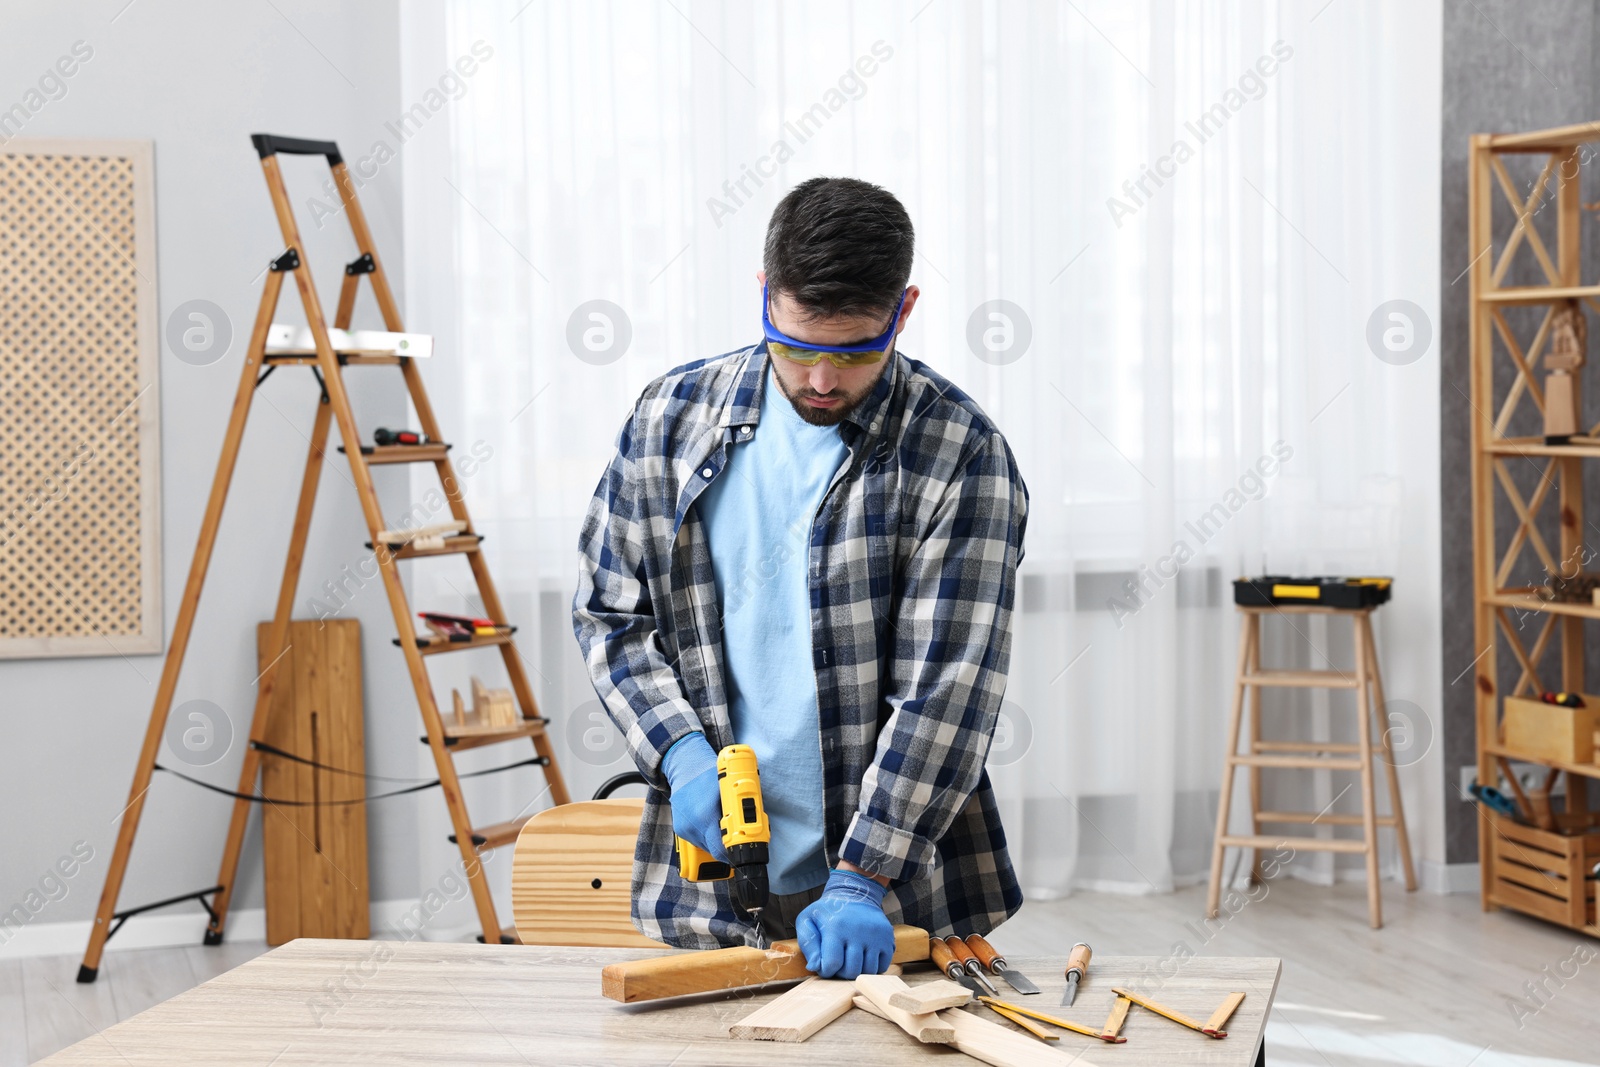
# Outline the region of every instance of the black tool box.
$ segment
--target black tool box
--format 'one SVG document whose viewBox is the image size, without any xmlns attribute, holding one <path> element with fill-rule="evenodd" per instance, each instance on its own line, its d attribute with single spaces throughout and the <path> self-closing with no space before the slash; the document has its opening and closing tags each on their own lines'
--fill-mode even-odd
<svg viewBox="0 0 1600 1067">
<path fill-rule="evenodd" d="M 1296 577 L 1267 575 L 1253 578 L 1241 578 L 1234 581 L 1234 601 L 1239 606 L 1262 607 L 1293 605 L 1319 606 L 1346 609 L 1358 609 L 1372 607 L 1385 603 L 1390 599 L 1392 579 L 1387 577 Z"/>
</svg>

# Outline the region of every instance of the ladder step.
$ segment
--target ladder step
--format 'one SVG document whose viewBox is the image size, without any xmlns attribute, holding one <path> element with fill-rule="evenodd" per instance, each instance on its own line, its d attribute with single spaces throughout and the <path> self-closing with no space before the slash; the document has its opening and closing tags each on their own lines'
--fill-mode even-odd
<svg viewBox="0 0 1600 1067">
<path fill-rule="evenodd" d="M 1256 752 L 1324 752 L 1359 753 L 1360 745 L 1356 743 L 1265 741 L 1252 742 Z"/>
<path fill-rule="evenodd" d="M 1296 824 L 1347 825 L 1358 826 L 1363 824 L 1363 818 L 1360 814 L 1295 812 L 1261 811 L 1254 816 L 1259 822 L 1279 824 Z M 1391 815 L 1379 815 L 1374 818 L 1377 826 L 1396 826 L 1395 818 Z"/>
<path fill-rule="evenodd" d="M 379 350 L 357 349 L 336 349 L 335 353 L 342 366 L 393 366 L 410 357 L 402 357 L 396 354 Z M 270 365 L 317 365 L 318 359 L 314 349 L 286 349 L 266 352 L 263 357 L 263 363 Z"/>
<path fill-rule="evenodd" d="M 514 726 L 485 728 L 472 726 L 463 727 L 445 724 L 445 744 L 450 751 L 457 752 L 498 743 L 537 736 L 544 733 L 549 720 L 542 718 L 528 718 Z M 419 739 L 426 745 L 429 739 L 424 735 Z"/>
<path fill-rule="evenodd" d="M 525 815 L 511 820 L 473 829 L 471 833 L 474 846 L 480 851 L 503 847 L 515 842 L 523 826 L 532 815 Z M 457 843 L 457 835 L 451 834 L 448 839 L 453 843 Z"/>
<path fill-rule="evenodd" d="M 484 535 L 472 534 L 464 534 L 445 538 L 443 548 L 417 548 L 409 544 L 393 550 L 393 558 L 399 560 L 457 554 L 468 554 L 477 552 Z M 375 547 L 370 541 L 365 545 L 369 550 Z"/>
<path fill-rule="evenodd" d="M 1362 766 L 1361 760 L 1326 757 L 1262 754 L 1257 755 L 1238 754 L 1227 757 L 1235 765 L 1276 768 L 1324 769 L 1339 770 L 1360 770 Z"/>
<path fill-rule="evenodd" d="M 478 648 L 508 644 L 514 638 L 510 633 L 490 636 L 474 636 L 470 640 L 454 641 L 430 635 L 417 635 L 416 642 L 421 655 L 430 655 L 447 652 L 463 651 Z M 391 640 L 396 647 L 402 647 L 400 639 L 396 638 Z"/>
<path fill-rule="evenodd" d="M 424 462 L 436 462 L 445 460 L 451 445 L 447 443 L 433 443 L 416 445 L 390 445 L 362 446 L 361 451 L 362 456 L 369 465 L 379 465 Z M 342 445 L 338 449 L 341 453 L 346 451 Z"/>
<path fill-rule="evenodd" d="M 1324 851 L 1346 853 L 1364 853 L 1367 847 L 1362 840 L 1342 839 L 1327 839 L 1262 835 L 1226 835 L 1216 840 L 1222 846 L 1274 849 L 1286 846 L 1311 851 Z"/>
<path fill-rule="evenodd" d="M 1242 685 L 1268 687 L 1334 688 L 1357 689 L 1357 681 L 1354 675 L 1332 670 L 1308 670 L 1304 671 L 1286 670 L 1266 670 L 1240 676 L 1239 681 Z"/>
</svg>

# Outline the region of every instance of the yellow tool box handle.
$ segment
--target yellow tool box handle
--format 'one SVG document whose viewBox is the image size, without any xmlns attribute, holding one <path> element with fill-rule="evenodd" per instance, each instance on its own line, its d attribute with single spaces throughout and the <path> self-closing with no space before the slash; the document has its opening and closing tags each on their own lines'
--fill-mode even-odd
<svg viewBox="0 0 1600 1067">
<path fill-rule="evenodd" d="M 1275 584 L 1272 589 L 1273 597 L 1320 600 L 1322 591 L 1320 586 L 1310 585 Z"/>
</svg>

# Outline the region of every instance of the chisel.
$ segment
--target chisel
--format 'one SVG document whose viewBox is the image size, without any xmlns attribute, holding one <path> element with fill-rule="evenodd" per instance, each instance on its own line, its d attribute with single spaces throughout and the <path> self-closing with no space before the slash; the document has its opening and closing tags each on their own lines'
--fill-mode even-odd
<svg viewBox="0 0 1600 1067">
<path fill-rule="evenodd" d="M 998 991 L 988 980 L 979 961 L 960 936 L 951 934 L 945 939 L 946 943 L 955 959 L 962 965 L 969 975 L 982 985 L 989 996 L 998 996 Z"/>
<path fill-rule="evenodd" d="M 945 941 L 937 937 L 930 937 L 929 949 L 932 962 L 952 979 L 961 983 L 977 996 L 986 995 L 975 979 L 966 971 L 962 962 L 956 958 Z"/>
<path fill-rule="evenodd" d="M 1067 980 L 1067 985 L 1061 1002 L 1063 1006 L 1070 1006 L 1074 1003 L 1079 983 L 1086 974 L 1090 962 L 1092 951 L 1088 944 L 1080 942 L 1072 947 L 1065 973 Z"/>
<path fill-rule="evenodd" d="M 1025 976 L 1009 967 L 1004 958 L 979 934 L 974 933 L 967 936 L 966 943 L 981 965 L 988 968 L 991 973 L 1002 978 L 1019 993 L 1026 995 L 1041 993 L 1040 989 Z"/>
</svg>

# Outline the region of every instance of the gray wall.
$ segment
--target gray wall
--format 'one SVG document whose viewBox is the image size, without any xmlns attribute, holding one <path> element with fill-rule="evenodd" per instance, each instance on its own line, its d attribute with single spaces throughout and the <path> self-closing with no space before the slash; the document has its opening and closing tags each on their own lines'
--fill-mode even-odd
<svg viewBox="0 0 1600 1067">
<path fill-rule="evenodd" d="M 289 0 L 268 4 L 221 4 L 192 0 L 103 0 L 90 4 L 8 4 L 0 40 L 0 107 L 8 107 L 80 39 L 94 54 L 67 83 L 68 91 L 29 119 L 23 137 L 146 138 L 155 142 L 158 286 L 162 322 L 182 302 L 204 298 L 224 308 L 234 328 L 233 348 L 218 362 L 201 368 L 181 361 L 163 344 L 161 371 L 163 632 L 173 627 L 260 291 L 262 268 L 282 247 L 249 133 L 263 131 L 340 140 L 352 157 L 372 144 L 398 112 L 400 92 L 398 21 L 395 3 L 332 5 Z M 162 665 L 161 655 L 0 662 L 0 909 L 10 909 L 80 839 L 92 845 L 97 856 L 34 921 L 82 920 L 93 915 Z M 308 371 L 276 372 L 256 400 L 177 700 L 209 699 L 230 715 L 236 736 L 230 753 L 196 775 L 232 788 L 253 701 L 255 624 L 271 613 L 317 392 Z M 231 801 L 157 774 L 122 895 L 124 906 L 213 885 Z M 356 596 L 351 614 L 363 623 L 368 767 L 374 773 L 416 776 L 419 724 L 382 591 L 375 582 Z M 296 613 L 304 616 L 306 595 L 363 555 L 364 527 L 347 469 L 331 462 L 324 475 Z M 435 792 L 370 808 L 374 899 L 414 898 L 417 889 L 414 804 L 438 802 Z M 290 159 L 285 162 L 312 261 L 329 310 L 353 242 L 341 219 L 313 227 L 304 204 L 328 173 L 318 160 Z M 391 165 L 360 191 L 395 284 L 402 278 L 400 167 Z M 348 377 L 362 430 L 404 423 L 406 407 L 398 374 L 359 370 Z M 255 822 L 243 861 L 241 907 L 261 906 L 259 829 Z M 392 513 L 408 497 L 405 474 L 383 472 L 378 486 Z M 303 321 L 290 284 L 276 315 L 280 321 Z M 370 297 L 363 298 L 356 322 L 379 326 Z"/>
<path fill-rule="evenodd" d="M 1447 862 L 1464 863 L 1477 859 L 1475 807 L 1459 800 L 1458 768 L 1475 762 L 1473 608 L 1468 367 L 1469 280 L 1463 273 L 1477 250 L 1468 250 L 1467 153 L 1469 135 L 1482 132 L 1515 132 L 1589 121 L 1600 116 L 1600 72 L 1594 56 L 1600 24 L 1594 0 L 1549 0 L 1535 5 L 1509 0 L 1445 0 L 1443 26 L 1441 388 L 1441 466 L 1445 724 Z M 1586 222 L 1583 278 L 1593 279 L 1600 268 L 1600 244 Z M 1524 259 L 1502 284 L 1541 284 L 1543 279 Z M 1496 246 L 1500 248 L 1513 219 L 1504 199 L 1496 199 Z M 1511 176 L 1524 189 L 1544 161 L 1519 160 Z M 1510 433 L 1542 434 L 1528 402 Z M 1514 685 L 1519 673 L 1507 651 L 1498 664 L 1503 685 Z M 1539 472 L 1522 464 L 1517 475 L 1525 497 Z M 1501 551 L 1514 521 L 1503 504 L 1499 521 Z M 1585 493 L 1592 502 L 1600 488 L 1590 463 Z M 1585 173 L 1583 201 L 1596 200 L 1594 175 Z M 1511 323 L 1525 341 L 1529 334 L 1528 311 Z M 1515 583 L 1538 583 L 1540 573 L 1528 570 L 1512 577 Z M 1591 424 L 1600 408 L 1591 388 L 1586 415 Z M 1502 394 L 1510 379 L 1502 352 L 1499 381 Z M 1552 526 L 1544 530 L 1553 552 L 1558 550 Z M 1546 243 L 1554 255 L 1553 229 L 1545 228 Z M 1588 677 L 1599 678 L 1591 649 Z M 1552 208 L 1539 220 L 1547 227 L 1554 221 Z M 1558 680 L 1552 671 L 1544 680 L 1553 686 Z"/>
</svg>

